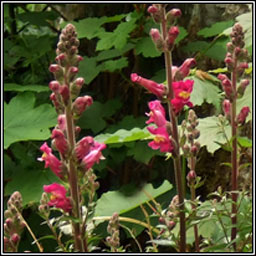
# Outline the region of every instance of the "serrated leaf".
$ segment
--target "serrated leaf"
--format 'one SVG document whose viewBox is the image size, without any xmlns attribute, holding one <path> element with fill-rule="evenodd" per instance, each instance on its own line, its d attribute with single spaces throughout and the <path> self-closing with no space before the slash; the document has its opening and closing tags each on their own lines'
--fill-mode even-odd
<svg viewBox="0 0 256 256">
<path fill-rule="evenodd" d="M 218 35 L 223 32 L 226 28 L 228 28 L 234 24 L 234 21 L 232 20 L 228 20 L 230 21 L 223 21 L 215 23 L 209 27 L 204 28 L 200 30 L 197 34 L 198 35 L 205 37 L 205 38 L 214 36 Z"/>
<path fill-rule="evenodd" d="M 39 26 L 49 26 L 49 22 L 48 24 L 47 20 L 54 20 L 58 18 L 58 14 L 56 12 L 52 11 L 48 11 L 44 12 L 25 12 L 17 15 L 17 18 L 23 22 L 29 22 L 29 24 L 31 24 Z"/>
<path fill-rule="evenodd" d="M 191 77 L 187 77 L 187 79 L 191 79 L 194 81 L 194 85 L 190 100 L 195 105 L 202 105 L 204 101 L 208 103 L 213 104 L 219 111 L 221 98 L 220 92 L 221 92 L 219 88 L 211 81 L 206 79 L 202 80 L 195 76 L 189 76 Z"/>
<path fill-rule="evenodd" d="M 237 137 L 237 140 L 239 144 L 243 147 L 249 148 L 252 147 L 252 140 L 246 137 Z"/>
<path fill-rule="evenodd" d="M 166 180 L 160 187 L 154 189 L 151 184 L 144 185 L 143 188 L 136 191 L 131 195 L 128 196 L 118 191 L 111 191 L 104 193 L 98 201 L 96 207 L 95 212 L 95 216 L 111 216 L 114 212 L 118 212 L 120 214 L 125 214 L 130 211 L 136 208 L 140 205 L 145 203 L 145 202 L 150 200 L 147 195 L 143 191 L 145 191 L 154 198 L 155 198 L 163 194 L 172 189 L 173 186 Z"/>
<path fill-rule="evenodd" d="M 35 99 L 35 95 L 29 91 L 25 93 L 19 94 L 15 97 L 7 104 L 5 102 L 4 113 L 4 149 L 8 148 L 11 144 L 18 141 L 35 140 L 44 140 L 49 138 L 51 134 L 50 133 L 49 128 L 55 126 L 57 116 L 55 111 L 53 107 L 49 104 L 43 104 L 35 108 L 34 109 Z"/>
<path fill-rule="evenodd" d="M 213 153 L 222 146 L 220 145 L 223 144 L 227 143 L 226 139 L 224 135 L 220 126 L 218 126 L 219 121 L 217 116 L 212 116 L 211 117 L 201 118 L 203 119 L 198 119 L 199 123 L 198 128 L 200 131 L 200 136 L 197 141 L 201 144 L 201 147 L 206 146 L 208 152 Z M 229 140 L 231 137 L 231 127 L 227 124 L 224 128 L 227 136 Z"/>
<path fill-rule="evenodd" d="M 130 130 L 121 129 L 112 134 L 107 133 L 105 134 L 101 134 L 95 137 L 95 140 L 100 142 L 104 142 L 106 144 L 118 143 L 122 143 L 127 142 L 140 140 L 148 138 L 150 135 L 146 128 L 142 129 L 138 128 L 132 128 L 134 129 Z"/>
<path fill-rule="evenodd" d="M 177 44 L 185 38 L 188 34 L 187 30 L 183 27 L 179 26 L 179 34 L 175 41 L 176 45 Z"/>
<path fill-rule="evenodd" d="M 106 61 L 100 65 L 102 71 L 106 71 L 113 72 L 116 70 L 120 70 L 123 69 L 123 68 L 128 66 L 128 62 L 127 57 L 121 57 L 121 58 L 114 60 L 110 60 Z"/>
<path fill-rule="evenodd" d="M 145 57 L 150 57 L 152 58 L 161 56 L 162 53 L 156 49 L 156 48 L 151 38 L 149 37 L 142 37 L 136 44 L 135 48 L 136 52 L 137 55 L 141 54 Z"/>
<path fill-rule="evenodd" d="M 195 52 L 202 52 L 206 50 L 210 45 L 211 44 L 205 41 L 197 41 L 195 42 L 190 42 L 186 45 L 182 47 L 181 48 L 182 51 L 190 53 Z"/>
<path fill-rule="evenodd" d="M 28 91 L 40 93 L 41 92 L 45 92 L 49 91 L 49 87 L 48 86 L 38 85 L 21 85 L 13 83 L 4 83 L 4 91 L 8 91 L 23 92 Z"/>
<path fill-rule="evenodd" d="M 97 76 L 100 72 L 101 71 L 101 67 L 99 66 L 97 66 L 96 58 L 94 57 L 91 58 L 85 57 L 84 58 L 80 63 L 79 66 L 79 71 L 78 75 L 84 77 L 85 81 L 86 84 L 90 84 Z"/>
<path fill-rule="evenodd" d="M 127 43 L 127 39 L 129 35 L 129 34 L 136 26 L 135 21 L 137 20 L 133 19 L 128 22 L 121 22 L 114 31 L 115 32 L 106 32 L 99 34 L 100 39 L 97 44 L 96 49 L 96 51 L 107 50 L 113 47 L 117 48 L 118 49 L 122 49 L 125 45 Z"/>
<path fill-rule="evenodd" d="M 8 182 L 6 186 L 5 187 L 5 196 L 9 195 L 18 190 L 21 194 L 23 199 L 23 205 L 25 206 L 30 203 L 33 202 L 39 202 L 41 198 L 41 196 L 43 192 L 43 185 L 50 184 L 54 182 L 59 182 L 59 181 L 56 175 L 54 175 L 52 171 L 48 170 L 34 170 L 36 169 L 31 170 L 31 169 L 22 170 L 18 169 L 20 170 L 16 170 L 15 175 L 12 176 L 12 180 Z"/>
</svg>

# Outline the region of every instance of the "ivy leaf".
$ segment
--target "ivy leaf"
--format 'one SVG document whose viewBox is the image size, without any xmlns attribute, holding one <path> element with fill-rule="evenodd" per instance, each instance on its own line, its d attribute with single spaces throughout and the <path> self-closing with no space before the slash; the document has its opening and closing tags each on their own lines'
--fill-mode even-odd
<svg viewBox="0 0 256 256">
<path fill-rule="evenodd" d="M 51 105 L 47 104 L 43 104 L 35 108 L 34 109 L 35 101 L 35 95 L 29 91 L 25 93 L 19 94 L 15 97 L 7 104 L 5 102 L 4 111 L 4 148 L 6 149 L 13 143 L 18 141 L 35 140 L 44 140 L 49 138 L 51 134 L 50 133 L 49 128 L 54 126 L 56 123 L 56 113 L 54 109 Z"/>
<path fill-rule="evenodd" d="M 156 49 L 156 48 L 151 38 L 149 37 L 142 37 L 137 43 L 135 47 L 136 52 L 137 56 L 139 54 L 141 54 L 145 57 L 150 57 L 152 58 L 161 56 L 162 53 Z"/>
<path fill-rule="evenodd" d="M 205 38 L 215 36 L 221 34 L 225 29 L 231 27 L 229 26 L 233 26 L 234 22 L 233 20 L 228 20 L 230 21 L 224 21 L 215 23 L 209 27 L 204 28 L 200 30 L 197 34 L 197 35 L 202 36 Z"/>
<path fill-rule="evenodd" d="M 220 92 L 221 92 L 219 88 L 211 81 L 206 79 L 205 80 L 201 80 L 201 79 L 195 76 L 191 76 L 186 79 L 189 79 L 194 80 L 194 85 L 190 100 L 195 105 L 202 105 L 205 100 L 208 103 L 213 104 L 219 111 L 221 98 Z"/>
<path fill-rule="evenodd" d="M 143 188 L 136 191 L 131 195 L 128 196 L 118 191 L 111 191 L 104 193 L 101 197 L 97 202 L 97 205 L 95 211 L 95 216 L 111 216 L 114 212 L 118 212 L 120 214 L 125 214 L 130 211 L 136 208 L 150 200 L 146 194 L 142 191 L 145 191 L 154 198 L 155 198 L 163 194 L 172 189 L 173 186 L 166 180 L 161 186 L 155 189 L 151 184 L 146 184 Z"/>
<path fill-rule="evenodd" d="M 210 116 L 212 117 L 207 117 L 202 119 L 198 119 L 199 123 L 198 128 L 200 131 L 200 138 L 199 136 L 198 141 L 201 145 L 202 146 L 206 146 L 208 152 L 213 153 L 221 147 L 221 145 L 227 143 L 227 141 L 225 137 L 221 127 L 218 125 L 219 121 L 218 117 L 214 116 Z M 227 124 L 224 128 L 226 134 L 229 140 L 230 140 L 231 136 L 231 127 Z"/>
<path fill-rule="evenodd" d="M 49 90 L 48 86 L 40 85 L 21 85 L 13 83 L 5 83 L 4 86 L 4 91 L 8 91 L 23 92 L 28 91 L 40 93 L 41 92 L 48 92 Z"/>
</svg>

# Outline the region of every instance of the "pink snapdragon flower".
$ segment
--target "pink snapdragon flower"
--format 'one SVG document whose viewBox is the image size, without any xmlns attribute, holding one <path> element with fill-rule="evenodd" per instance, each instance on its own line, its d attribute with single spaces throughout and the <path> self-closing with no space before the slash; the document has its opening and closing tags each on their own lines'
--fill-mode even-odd
<svg viewBox="0 0 256 256">
<path fill-rule="evenodd" d="M 174 93 L 174 97 L 171 101 L 174 111 L 176 115 L 182 110 L 185 105 L 190 106 L 188 107 L 193 107 L 192 101 L 191 103 L 190 100 L 190 96 L 193 89 L 194 80 L 187 80 L 185 81 L 181 81 L 173 82 L 172 84 Z"/>
<path fill-rule="evenodd" d="M 43 188 L 46 193 L 51 193 L 50 200 L 48 203 L 49 206 L 54 206 L 57 208 L 63 209 L 66 212 L 70 212 L 70 211 L 72 208 L 70 198 L 67 198 L 66 195 L 67 191 L 66 191 L 65 187 L 57 183 L 54 183 L 50 185 L 44 185 Z"/>
<path fill-rule="evenodd" d="M 243 124 L 245 121 L 250 111 L 250 108 L 247 106 L 246 106 L 242 108 L 236 119 L 237 123 L 239 124 Z"/>
<path fill-rule="evenodd" d="M 165 116 L 165 110 L 161 104 L 162 103 L 158 100 L 156 100 L 148 103 L 149 109 L 152 110 L 148 113 L 145 114 L 150 117 L 146 124 L 152 123 L 152 122 L 156 124 L 159 127 L 165 126 L 166 122 L 167 122 Z"/>
<path fill-rule="evenodd" d="M 101 151 L 106 148 L 106 145 L 103 143 L 94 142 L 94 144 L 89 153 L 87 155 L 86 154 L 82 160 L 83 164 L 84 164 L 86 169 L 88 170 L 88 169 L 92 168 L 92 167 L 95 163 L 99 163 L 99 161 L 105 159 Z"/>
<path fill-rule="evenodd" d="M 50 168 L 58 177 L 62 178 L 61 162 L 56 156 L 52 154 L 52 149 L 48 147 L 47 143 L 45 142 L 40 148 L 41 151 L 44 152 L 41 158 L 38 158 L 39 161 L 45 161 L 45 168 L 50 167 Z"/>
<path fill-rule="evenodd" d="M 76 145 L 75 151 L 76 153 L 77 158 L 81 160 L 81 159 L 85 157 L 84 156 L 88 154 L 90 150 L 94 143 L 94 141 L 93 137 L 89 136 L 82 138 Z"/>
<path fill-rule="evenodd" d="M 169 138 L 169 135 L 167 131 L 166 127 L 163 127 L 155 128 L 151 126 L 147 127 L 148 130 L 151 134 L 155 135 L 154 140 L 147 144 L 153 149 L 156 150 L 156 149 L 160 149 L 161 152 L 172 152 L 174 148 Z"/>
<path fill-rule="evenodd" d="M 136 73 L 132 73 L 130 77 L 132 82 L 135 82 L 142 86 L 148 90 L 152 93 L 159 97 L 163 96 L 163 95 L 165 91 L 165 86 L 163 84 L 159 84 L 151 80 L 147 79 L 144 78 L 140 76 Z"/>
<path fill-rule="evenodd" d="M 91 96 L 82 96 L 84 97 L 79 97 L 74 101 L 73 106 L 73 110 L 75 114 L 80 115 L 87 109 L 87 107 L 91 106 L 93 102 L 93 100 Z"/>
<path fill-rule="evenodd" d="M 53 129 L 51 138 L 53 139 L 56 147 L 59 152 L 63 155 L 65 155 L 67 153 L 68 149 L 68 144 L 65 136 L 62 130 L 58 129 Z"/>
</svg>

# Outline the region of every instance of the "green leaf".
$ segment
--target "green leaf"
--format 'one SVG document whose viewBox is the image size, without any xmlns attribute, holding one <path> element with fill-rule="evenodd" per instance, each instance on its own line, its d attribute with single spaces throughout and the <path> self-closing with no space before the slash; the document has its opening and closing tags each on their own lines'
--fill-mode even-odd
<svg viewBox="0 0 256 256">
<path fill-rule="evenodd" d="M 188 34 L 187 30 L 183 27 L 179 26 L 179 34 L 175 41 L 176 45 L 177 44 L 185 38 Z"/>
<path fill-rule="evenodd" d="M 151 38 L 149 37 L 142 37 L 137 43 L 135 47 L 136 53 L 137 55 L 141 54 L 145 57 L 150 57 L 152 58 L 161 56 L 162 53 L 156 49 L 156 48 Z"/>
<path fill-rule="evenodd" d="M 189 76 L 191 77 L 187 77 L 187 79 L 191 79 L 194 81 L 194 85 L 190 100 L 195 105 L 202 105 L 204 101 L 208 103 L 213 104 L 219 111 L 221 98 L 220 92 L 221 92 L 219 88 L 211 81 L 206 79 L 207 80 L 202 80 L 199 78 L 195 76 Z"/>
<path fill-rule="evenodd" d="M 202 52 L 206 50 L 210 45 L 211 44 L 205 41 L 197 41 L 195 42 L 190 42 L 186 45 L 182 47 L 181 48 L 182 51 L 189 53 L 198 52 Z"/>
<path fill-rule="evenodd" d="M 41 92 L 48 92 L 49 90 L 48 86 L 38 85 L 21 85 L 13 83 L 4 83 L 4 91 L 10 91 L 21 92 L 28 91 L 40 93 Z"/>
<path fill-rule="evenodd" d="M 133 141 L 142 140 L 148 138 L 150 135 L 146 128 L 142 129 L 138 128 L 132 128 L 134 129 L 130 130 L 121 129 L 112 134 L 107 133 L 105 134 L 101 134 L 95 137 L 95 140 L 100 142 L 104 142 L 105 144 L 120 143 L 128 142 Z"/>
<path fill-rule="evenodd" d="M 90 84 L 97 76 L 100 72 L 101 71 L 101 67 L 99 66 L 97 66 L 96 58 L 94 57 L 91 58 L 85 57 L 84 58 L 80 63 L 79 66 L 79 71 L 78 75 L 84 77 L 85 81 L 86 84 Z"/>
<path fill-rule="evenodd" d="M 91 129 L 94 133 L 98 133 L 99 132 L 105 128 L 107 123 L 106 124 L 105 118 L 111 117 L 116 111 L 120 109 L 122 105 L 120 100 L 118 99 L 112 99 L 114 100 L 110 100 L 103 104 L 99 102 L 94 102 L 83 114 L 79 121 L 79 126 L 80 124 L 81 128 L 87 129 Z"/>
<path fill-rule="evenodd" d="M 56 122 L 57 115 L 54 109 L 51 105 L 47 104 L 43 104 L 35 108 L 34 109 L 35 99 L 35 95 L 29 91 L 25 93 L 19 94 L 15 97 L 7 104 L 5 102 L 4 113 L 4 148 L 6 149 L 13 143 L 18 141 L 35 140 L 44 140 L 49 138 L 51 134 L 50 133 L 49 128 L 55 126 Z"/>
<path fill-rule="evenodd" d="M 237 139 L 238 143 L 242 146 L 240 147 L 244 147 L 248 148 L 252 147 L 252 140 L 247 138 L 248 137 L 237 137 Z"/>
<path fill-rule="evenodd" d="M 17 15 L 17 18 L 23 22 L 29 22 L 29 24 L 31 24 L 39 26 L 49 26 L 49 23 L 46 21 L 48 20 L 52 21 L 58 18 L 58 14 L 56 12 L 52 11 L 47 11 L 45 12 L 27 12 L 20 14 Z"/>
<path fill-rule="evenodd" d="M 224 21 L 215 23 L 209 27 L 204 28 L 200 30 L 197 34 L 197 35 L 205 37 L 205 38 L 214 36 L 218 35 L 222 33 L 224 29 L 229 28 L 227 27 L 233 26 L 234 22 L 233 20 L 228 20 L 230 21 Z"/>
<path fill-rule="evenodd" d="M 123 69 L 123 68 L 128 66 L 128 62 L 127 57 L 121 57 L 121 58 L 114 60 L 110 60 L 103 62 L 100 66 L 102 71 L 106 71 L 113 72 L 116 70 L 120 70 Z"/>
<path fill-rule="evenodd" d="M 124 214 L 136 208 L 140 205 L 145 203 L 146 201 L 150 201 L 149 197 L 142 191 L 145 191 L 154 198 L 155 198 L 163 194 L 172 189 L 173 186 L 166 180 L 161 186 L 155 189 L 151 184 L 146 184 L 143 188 L 136 191 L 131 195 L 128 196 L 118 191 L 111 191 L 104 193 L 98 201 L 96 207 L 95 212 L 95 216 L 111 216 L 114 212 L 118 212 L 120 214 Z"/>
<path fill-rule="evenodd" d="M 126 45 L 129 34 L 129 33 L 133 31 L 136 26 L 135 21 L 137 20 L 133 19 L 132 19 L 128 22 L 121 22 L 114 31 L 115 32 L 106 32 L 99 34 L 100 39 L 97 44 L 96 49 L 96 51 L 107 50 L 113 47 L 118 48 L 116 49 L 121 49 Z"/>
<path fill-rule="evenodd" d="M 223 144 L 227 143 L 226 139 L 224 135 L 220 126 L 218 126 L 219 121 L 217 116 L 212 116 L 210 117 L 205 118 L 201 119 L 198 119 L 199 123 L 198 128 L 200 131 L 200 138 L 199 136 L 198 141 L 201 145 L 202 146 L 206 146 L 208 152 L 213 153 L 222 146 L 219 144 Z M 224 128 L 228 138 L 229 140 L 231 137 L 231 127 L 227 124 Z"/>
<path fill-rule="evenodd" d="M 142 141 L 138 141 L 140 142 L 136 142 L 135 146 L 129 149 L 127 153 L 128 156 L 133 156 L 133 158 L 137 161 L 147 164 L 148 164 L 152 157 L 156 155 L 164 155 L 159 151 L 154 150 L 147 145 L 147 144 L 149 144 Z"/>
<path fill-rule="evenodd" d="M 25 206 L 30 203 L 35 202 L 39 202 L 41 198 L 41 196 L 43 192 L 43 185 L 50 184 L 54 182 L 58 182 L 58 178 L 49 170 L 37 170 L 33 169 L 23 170 L 18 169 L 20 170 L 15 170 L 15 175 L 13 175 L 12 179 L 5 187 L 5 196 L 10 195 L 14 192 L 18 190 L 21 194 L 23 199 L 23 205 Z"/>
</svg>

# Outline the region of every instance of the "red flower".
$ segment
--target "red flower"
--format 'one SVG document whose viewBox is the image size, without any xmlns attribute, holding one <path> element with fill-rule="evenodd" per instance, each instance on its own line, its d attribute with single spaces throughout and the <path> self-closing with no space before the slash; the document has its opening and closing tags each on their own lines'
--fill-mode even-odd
<svg viewBox="0 0 256 256">
<path fill-rule="evenodd" d="M 65 187 L 57 183 L 54 183 L 50 185 L 44 185 L 43 188 L 46 193 L 51 193 L 50 200 L 48 203 L 49 206 L 54 206 L 57 208 L 63 209 L 66 212 L 70 212 L 70 211 L 72 208 L 70 199 L 66 197 L 66 191 Z"/>
<path fill-rule="evenodd" d="M 151 80 L 147 79 L 144 78 L 135 73 L 132 73 L 130 77 L 132 82 L 135 82 L 147 89 L 152 93 L 159 97 L 163 96 L 163 94 L 165 90 L 165 86 L 163 84 L 159 84 Z"/>
<path fill-rule="evenodd" d="M 155 128 L 151 126 L 147 127 L 148 130 L 151 134 L 156 135 L 153 141 L 147 144 L 153 149 L 156 150 L 156 149 L 160 149 L 161 152 L 172 152 L 174 148 L 169 138 L 169 135 L 166 129 L 166 127 L 163 127 Z"/>
<path fill-rule="evenodd" d="M 148 113 L 145 114 L 150 117 L 146 124 L 152 123 L 153 122 L 159 127 L 165 126 L 166 122 L 165 113 L 165 111 L 159 100 L 155 100 L 148 103 L 148 105 L 151 111 Z"/>
<path fill-rule="evenodd" d="M 190 102 L 190 95 L 193 89 L 194 80 L 186 80 L 186 81 L 182 81 L 174 82 L 172 84 L 174 93 L 174 97 L 171 101 L 175 114 L 178 114 L 183 108 L 186 105 L 190 107 L 194 107 L 193 106 L 192 102 Z"/>
<path fill-rule="evenodd" d="M 61 165 L 62 165 L 60 161 L 57 157 L 52 154 L 52 149 L 48 147 L 47 143 L 45 142 L 40 148 L 41 151 L 44 152 L 41 158 L 38 158 L 39 161 L 45 161 L 45 168 L 50 167 L 50 168 L 58 177 L 62 178 L 61 172 L 62 174 Z"/>
<path fill-rule="evenodd" d="M 78 142 L 75 149 L 76 154 L 77 158 L 81 160 L 84 156 L 88 154 L 91 148 L 94 143 L 94 141 L 93 137 L 89 136 L 85 137 Z"/>
<path fill-rule="evenodd" d="M 66 153 L 67 153 L 68 148 L 68 144 L 64 134 L 62 130 L 58 129 L 53 129 L 51 138 L 55 140 L 54 141 L 56 147 L 59 152 L 63 155 Z"/>
<path fill-rule="evenodd" d="M 95 163 L 99 163 L 100 158 L 101 159 L 105 159 L 101 152 L 102 150 L 106 148 L 106 145 L 103 143 L 94 142 L 94 144 L 90 151 L 82 160 L 83 164 L 84 163 L 87 170 L 91 168 Z"/>
</svg>

